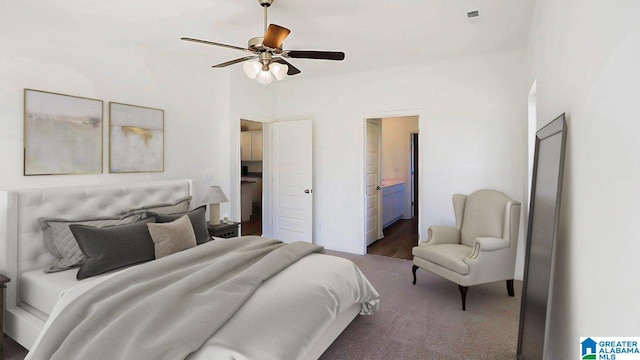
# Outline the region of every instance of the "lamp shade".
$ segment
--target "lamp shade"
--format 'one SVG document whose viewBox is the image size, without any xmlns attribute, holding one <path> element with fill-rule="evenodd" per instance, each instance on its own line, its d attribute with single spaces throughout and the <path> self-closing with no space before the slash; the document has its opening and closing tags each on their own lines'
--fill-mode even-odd
<svg viewBox="0 0 640 360">
<path fill-rule="evenodd" d="M 262 64 L 257 61 L 248 61 L 243 64 L 243 69 L 245 73 L 248 77 L 252 79 L 256 79 L 257 74 L 262 70 Z"/>
<path fill-rule="evenodd" d="M 208 190 L 203 199 L 202 200 L 203 203 L 208 204 L 216 204 L 229 202 L 226 196 L 222 190 L 219 186 L 211 186 Z"/>
<path fill-rule="evenodd" d="M 273 76 L 271 72 L 269 71 L 260 71 L 257 76 L 256 79 L 258 82 L 264 85 L 270 84 L 273 80 Z"/>
<path fill-rule="evenodd" d="M 289 67 L 285 64 L 281 64 L 276 62 L 274 62 L 269 65 L 270 72 L 271 71 L 276 78 L 278 80 L 282 80 L 287 73 Z"/>
</svg>

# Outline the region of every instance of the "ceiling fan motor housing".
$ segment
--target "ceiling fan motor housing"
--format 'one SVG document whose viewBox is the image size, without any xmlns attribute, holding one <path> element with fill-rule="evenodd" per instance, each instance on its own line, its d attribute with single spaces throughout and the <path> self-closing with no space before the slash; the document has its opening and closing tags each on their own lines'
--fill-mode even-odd
<svg viewBox="0 0 640 360">
<path fill-rule="evenodd" d="M 258 50 L 264 47 L 262 45 L 264 37 L 255 37 L 248 40 L 248 48 L 254 50 L 252 49 Z"/>
</svg>

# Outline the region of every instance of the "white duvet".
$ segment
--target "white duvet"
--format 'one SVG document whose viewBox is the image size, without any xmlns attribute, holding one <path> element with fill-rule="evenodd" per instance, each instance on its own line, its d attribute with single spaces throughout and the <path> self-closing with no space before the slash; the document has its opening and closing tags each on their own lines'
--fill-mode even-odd
<svg viewBox="0 0 640 360">
<path fill-rule="evenodd" d="M 223 325 L 200 349 L 186 358 L 190 360 L 219 359 L 299 359 L 304 357 L 317 340 L 337 317 L 341 313 L 355 304 L 361 304 L 361 314 L 369 314 L 377 310 L 379 299 L 378 293 L 355 265 L 347 259 L 321 254 L 311 254 L 301 259 L 265 282 L 228 322 Z M 44 328 L 43 333 L 67 304 L 97 284 L 122 272 L 117 272 L 74 287 L 63 292 Z M 38 346 L 40 336 L 34 346 Z"/>
</svg>

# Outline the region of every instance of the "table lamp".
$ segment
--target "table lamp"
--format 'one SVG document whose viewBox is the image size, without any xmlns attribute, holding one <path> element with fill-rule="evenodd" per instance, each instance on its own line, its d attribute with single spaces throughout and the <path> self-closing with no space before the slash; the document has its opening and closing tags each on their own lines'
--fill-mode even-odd
<svg viewBox="0 0 640 360">
<path fill-rule="evenodd" d="M 227 197 L 219 186 L 211 186 L 208 190 L 204 197 L 203 202 L 210 204 L 210 225 L 216 225 L 220 224 L 220 203 L 224 203 L 228 201 Z"/>
</svg>

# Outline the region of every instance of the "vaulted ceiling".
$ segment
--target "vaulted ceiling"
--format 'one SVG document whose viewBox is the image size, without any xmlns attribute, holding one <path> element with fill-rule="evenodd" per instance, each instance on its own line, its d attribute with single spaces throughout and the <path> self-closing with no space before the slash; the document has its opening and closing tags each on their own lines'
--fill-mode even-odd
<svg viewBox="0 0 640 360">
<path fill-rule="evenodd" d="M 346 60 L 340 63 L 309 60 L 291 60 L 307 76 L 328 73 L 336 73 L 422 62 L 426 60 L 441 59 L 523 48 L 526 43 L 535 0 L 275 0 L 269 11 L 269 23 L 275 23 L 293 30 L 283 45 L 287 49 L 339 50 L 346 53 Z M 249 38 L 263 35 L 263 12 L 257 0 L 40 0 L 31 4 L 38 13 L 50 16 L 61 16 L 80 30 L 86 27 L 100 28 L 117 39 L 183 53 L 187 56 L 205 57 L 213 64 L 243 56 L 241 51 L 183 42 L 179 40 L 182 35 L 245 47 Z M 470 21 L 467 17 L 467 11 L 478 10 L 481 17 Z M 208 68 L 202 71 L 221 71 Z"/>
</svg>

